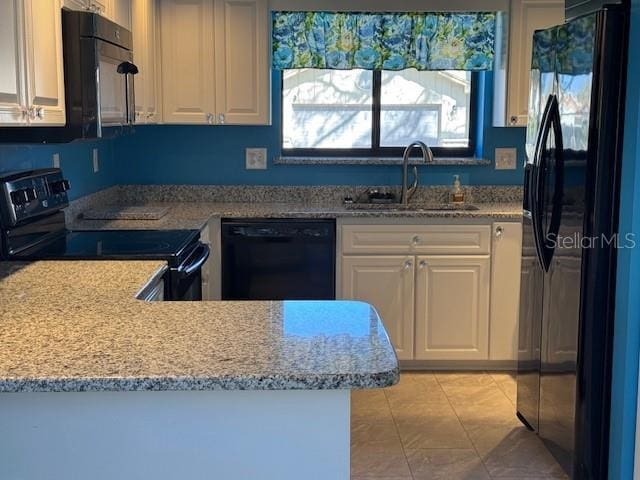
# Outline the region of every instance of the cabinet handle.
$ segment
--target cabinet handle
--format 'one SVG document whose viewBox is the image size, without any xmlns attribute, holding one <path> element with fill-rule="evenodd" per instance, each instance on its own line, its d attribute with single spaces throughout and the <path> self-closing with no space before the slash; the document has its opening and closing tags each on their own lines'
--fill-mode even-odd
<svg viewBox="0 0 640 480">
<path fill-rule="evenodd" d="M 428 264 L 426 260 L 421 260 L 419 263 L 419 267 L 420 269 L 424 269 Z"/>
<path fill-rule="evenodd" d="M 412 245 L 415 246 L 419 245 L 421 239 L 420 238 L 418 235 L 415 235 L 412 239 Z"/>
<path fill-rule="evenodd" d="M 214 118 L 213 114 L 209 113 L 206 114 L 206 119 L 209 124 L 213 124 Z"/>
<path fill-rule="evenodd" d="M 497 226 L 495 230 L 495 237 L 498 238 L 502 237 L 504 234 L 504 230 L 502 226 Z"/>
<path fill-rule="evenodd" d="M 225 114 L 220 113 L 218 117 L 219 121 L 220 124 L 224 124 L 225 122 Z"/>
<path fill-rule="evenodd" d="M 407 270 L 411 269 L 413 264 L 414 263 L 410 260 L 406 260 L 404 264 L 404 269 Z"/>
<path fill-rule="evenodd" d="M 35 113 L 37 118 L 42 119 L 44 118 L 44 107 L 40 106 L 41 107 L 36 108 Z"/>
<path fill-rule="evenodd" d="M 517 125 L 518 121 L 518 117 L 514 115 L 510 117 L 510 124 L 513 125 Z"/>
<path fill-rule="evenodd" d="M 20 112 L 22 117 L 24 118 L 29 116 L 29 109 L 25 107 L 21 107 L 21 108 Z"/>
<path fill-rule="evenodd" d="M 146 116 L 147 119 L 149 119 L 153 118 L 154 114 L 152 113 L 148 113 Z"/>
</svg>

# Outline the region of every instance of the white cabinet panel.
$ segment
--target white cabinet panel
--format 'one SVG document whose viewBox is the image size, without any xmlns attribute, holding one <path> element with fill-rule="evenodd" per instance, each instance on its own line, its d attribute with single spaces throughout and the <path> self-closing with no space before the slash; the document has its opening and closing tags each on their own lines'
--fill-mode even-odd
<svg viewBox="0 0 640 480">
<path fill-rule="evenodd" d="M 416 347 L 415 358 L 422 360 L 487 360 L 489 343 L 489 285 L 490 279 L 489 256 L 420 256 L 418 261 L 416 280 Z"/>
<path fill-rule="evenodd" d="M 399 359 L 413 359 L 414 321 L 414 257 L 400 256 L 344 256 L 342 260 L 342 298 L 360 300 L 369 303 L 375 307 L 379 314 L 395 348 Z"/>
<path fill-rule="evenodd" d="M 270 124 L 270 71 L 268 63 L 269 51 L 267 47 L 270 43 L 269 32 L 268 0 L 216 0 L 215 5 L 216 56 L 215 54 L 217 123 L 236 124 Z"/>
<path fill-rule="evenodd" d="M 488 254 L 490 250 L 490 226 L 486 225 L 345 225 L 343 229 L 342 242 L 342 253 L 364 254 L 369 253 L 403 254 Z"/>
<path fill-rule="evenodd" d="M 22 43 L 23 35 L 21 6 L 18 0 L 5 0 L 0 3 L 0 125 L 16 125 L 25 124 L 27 121 L 25 104 L 26 100 L 23 81 L 23 65 Z"/>
<path fill-rule="evenodd" d="M 511 0 L 511 9 L 509 13 L 509 23 L 508 45 L 506 49 L 509 55 L 504 57 L 505 64 L 498 64 L 496 70 L 496 79 L 500 80 L 500 71 L 506 69 L 506 85 L 500 92 L 496 92 L 497 96 L 506 94 L 506 113 L 502 104 L 502 111 L 494 106 L 495 113 L 494 124 L 498 126 L 527 126 L 528 100 L 530 71 L 532 52 L 532 37 L 535 30 L 547 28 L 562 24 L 564 20 L 564 0 Z"/>
<path fill-rule="evenodd" d="M 522 242 L 522 224 L 518 222 L 497 222 L 493 224 L 494 237 L 492 243 L 491 266 L 490 345 L 490 360 L 516 361 L 518 357 L 518 324 L 520 285 L 520 277 Z"/>
<path fill-rule="evenodd" d="M 135 77 L 135 97 L 136 123 L 156 123 L 158 119 L 156 92 L 157 71 L 156 66 L 156 7 L 155 0 L 134 0 L 132 12 L 133 32 L 133 43 L 134 63 L 138 66 L 139 72 Z"/>
<path fill-rule="evenodd" d="M 0 4 L 0 101 L 0 124 L 5 125 L 17 124 L 46 125 L 65 125 L 65 108 L 61 24 L 61 13 L 59 0 L 9 0 Z"/>
<path fill-rule="evenodd" d="M 213 15 L 214 7 L 213 0 L 161 0 L 161 43 L 163 118 L 166 123 L 204 124 L 213 123 L 215 111 L 214 58 L 214 22 Z"/>
<path fill-rule="evenodd" d="M 25 0 L 26 47 L 28 64 L 27 75 L 27 102 L 30 109 L 30 120 L 31 124 L 48 125 L 65 125 L 64 83 L 61 20 L 61 12 L 59 0 Z"/>
<path fill-rule="evenodd" d="M 110 20 L 127 29 L 128 30 L 132 30 L 132 26 L 131 7 L 132 9 L 131 1 L 135 3 L 139 0 L 109 0 L 105 0 L 105 14 Z"/>
</svg>

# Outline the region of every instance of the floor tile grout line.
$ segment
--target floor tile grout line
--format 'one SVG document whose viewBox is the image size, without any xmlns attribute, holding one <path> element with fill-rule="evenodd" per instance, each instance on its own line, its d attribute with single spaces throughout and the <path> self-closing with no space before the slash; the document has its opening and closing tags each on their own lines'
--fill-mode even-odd
<svg viewBox="0 0 640 480">
<path fill-rule="evenodd" d="M 491 474 L 482 456 L 479 452 L 475 444 L 472 440 L 467 429 L 464 424 L 461 420 L 445 389 L 443 388 L 438 376 L 434 374 L 435 379 L 442 390 L 448 402 L 466 435 L 469 442 L 473 448 L 481 462 L 485 471 L 490 479 L 494 478 Z M 491 376 L 491 380 L 495 383 L 494 379 Z M 487 373 L 483 371 L 485 374 Z"/>
<path fill-rule="evenodd" d="M 399 426 L 398 425 L 389 401 L 387 394 L 387 389 L 382 389 L 391 415 L 396 432 L 398 436 L 404 457 L 412 479 L 415 480 L 414 474 L 408 459 L 404 443 L 400 434 Z"/>
</svg>

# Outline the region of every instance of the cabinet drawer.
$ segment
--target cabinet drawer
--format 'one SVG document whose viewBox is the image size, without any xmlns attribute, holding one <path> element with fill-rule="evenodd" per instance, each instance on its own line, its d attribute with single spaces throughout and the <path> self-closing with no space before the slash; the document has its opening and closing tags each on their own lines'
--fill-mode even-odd
<svg viewBox="0 0 640 480">
<path fill-rule="evenodd" d="M 491 228 L 489 225 L 343 225 L 342 230 L 342 253 L 347 254 L 467 254 L 477 255 L 489 253 Z"/>
</svg>

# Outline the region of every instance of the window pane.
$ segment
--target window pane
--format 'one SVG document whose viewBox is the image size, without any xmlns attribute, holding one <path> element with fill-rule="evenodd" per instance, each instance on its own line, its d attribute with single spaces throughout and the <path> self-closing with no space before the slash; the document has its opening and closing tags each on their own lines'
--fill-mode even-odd
<svg viewBox="0 0 640 480">
<path fill-rule="evenodd" d="M 414 69 L 399 71 L 383 71 L 381 78 L 381 146 L 392 147 L 405 146 L 415 140 L 423 141 L 432 147 L 467 147 L 469 143 L 469 129 L 471 73 L 462 71 L 418 71 Z"/>
<path fill-rule="evenodd" d="M 372 112 L 372 71 L 352 70 L 346 71 L 310 69 L 283 70 L 283 148 L 371 148 Z"/>
</svg>

